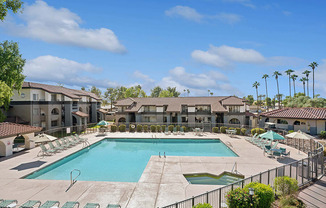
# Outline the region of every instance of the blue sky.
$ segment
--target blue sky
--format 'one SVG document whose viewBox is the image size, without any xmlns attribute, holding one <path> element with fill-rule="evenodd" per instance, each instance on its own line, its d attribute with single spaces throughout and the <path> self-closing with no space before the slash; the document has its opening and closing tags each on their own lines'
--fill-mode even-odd
<svg viewBox="0 0 326 208">
<path fill-rule="evenodd" d="M 141 1 L 125 1 L 101 0 L 95 1 L 58 0 L 54 1 L 25 1 L 23 14 L 8 16 L 5 22 L 0 23 L 0 35 L 2 40 L 11 40 L 19 42 L 22 54 L 27 61 L 24 71 L 28 81 L 63 84 L 68 87 L 79 88 L 83 86 L 89 87 L 93 85 L 102 88 L 140 84 L 147 92 L 156 85 L 177 87 L 180 92 L 189 88 L 192 96 L 207 95 L 208 88 L 216 95 L 235 95 L 242 96 L 256 93 L 252 85 L 256 81 L 260 82 L 259 94 L 265 94 L 265 84 L 261 77 L 265 73 L 270 75 L 268 82 L 269 95 L 276 95 L 276 81 L 271 75 L 276 70 L 283 72 L 288 69 L 293 69 L 300 79 L 303 72 L 312 61 L 319 63 L 315 76 L 315 92 L 325 98 L 326 92 L 326 61 L 325 44 L 326 26 L 324 10 L 326 2 L 322 1 L 286 0 L 281 1 L 225 0 Z M 280 90 L 282 94 L 289 95 L 288 80 L 284 73 L 280 80 Z M 299 78 L 296 82 L 296 91 L 303 91 Z M 312 81 L 310 87 L 312 95 Z"/>
</svg>

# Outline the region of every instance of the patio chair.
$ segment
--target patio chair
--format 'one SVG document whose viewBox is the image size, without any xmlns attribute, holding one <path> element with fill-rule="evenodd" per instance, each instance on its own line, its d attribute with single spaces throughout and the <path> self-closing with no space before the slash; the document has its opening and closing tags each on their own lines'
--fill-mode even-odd
<svg viewBox="0 0 326 208">
<path fill-rule="evenodd" d="M 281 153 L 285 153 L 286 152 L 286 148 L 284 148 L 280 147 L 279 149 L 283 152 Z"/>
<path fill-rule="evenodd" d="M 108 204 L 106 208 L 121 208 L 121 206 L 117 204 Z"/>
<path fill-rule="evenodd" d="M 68 136 L 64 138 L 66 139 L 64 140 L 68 141 L 66 142 L 72 144 L 73 146 L 76 145 L 78 145 L 76 144 L 80 142 L 76 141 L 75 141 L 71 138 L 73 137 Z"/>
<path fill-rule="evenodd" d="M 164 131 L 165 135 L 170 135 L 172 133 L 168 130 L 167 126 L 165 129 L 165 133 Z"/>
<path fill-rule="evenodd" d="M 51 149 L 47 149 L 43 144 L 40 144 L 41 151 L 43 154 L 44 155 L 50 155 L 55 153 L 56 151 Z"/>
<path fill-rule="evenodd" d="M 2 200 L 0 203 L 0 207 L 3 208 L 11 208 L 16 207 L 17 203 L 18 204 L 17 200 Z"/>
<path fill-rule="evenodd" d="M 82 143 L 81 142 L 81 141 L 77 139 L 73 134 L 71 137 L 70 135 L 70 137 L 73 143 L 74 142 L 76 144 Z"/>
<path fill-rule="evenodd" d="M 66 149 L 70 146 L 69 145 L 65 145 L 65 144 L 59 142 L 59 140 L 55 140 L 57 146 L 60 147 L 64 147 L 62 148 Z"/>
<path fill-rule="evenodd" d="M 59 139 L 61 140 L 62 144 L 68 147 L 70 147 L 74 146 L 74 144 L 68 141 L 64 138 Z"/>
<path fill-rule="evenodd" d="M 46 202 L 42 204 L 39 208 L 59 208 L 60 202 L 58 201 L 46 201 Z"/>
<path fill-rule="evenodd" d="M 173 129 L 173 134 L 176 135 L 178 134 L 177 129 L 175 126 Z"/>
<path fill-rule="evenodd" d="M 286 153 L 284 152 L 285 153 L 281 153 L 281 155 L 286 157 L 290 156 L 290 151 Z"/>
<path fill-rule="evenodd" d="M 51 149 L 56 151 L 60 151 L 64 149 L 64 147 L 58 146 L 54 146 L 52 142 L 50 142 L 48 143 Z"/>
<path fill-rule="evenodd" d="M 281 153 L 276 151 L 273 151 L 272 156 L 275 157 L 281 157 Z"/>
<path fill-rule="evenodd" d="M 185 135 L 184 128 L 182 126 L 180 129 L 180 133 L 181 135 Z"/>
<path fill-rule="evenodd" d="M 41 201 L 37 200 L 30 200 L 24 203 L 24 204 L 19 207 L 22 208 L 34 208 L 34 206 L 38 205 L 38 208 L 41 204 Z"/>
<path fill-rule="evenodd" d="M 271 148 L 271 149 L 275 149 L 277 147 L 278 143 L 278 141 L 276 141 Z"/>
<path fill-rule="evenodd" d="M 100 208 L 100 205 L 97 203 L 88 203 L 83 207 L 86 208 Z"/>
<path fill-rule="evenodd" d="M 79 207 L 79 202 L 73 201 L 69 201 L 65 203 L 61 208 L 75 208 L 73 207 L 77 206 L 77 208 Z"/>
<path fill-rule="evenodd" d="M 76 134 L 74 135 L 76 139 L 82 142 L 87 142 L 88 140 L 88 138 L 83 138 L 78 136 L 80 135 Z"/>
</svg>

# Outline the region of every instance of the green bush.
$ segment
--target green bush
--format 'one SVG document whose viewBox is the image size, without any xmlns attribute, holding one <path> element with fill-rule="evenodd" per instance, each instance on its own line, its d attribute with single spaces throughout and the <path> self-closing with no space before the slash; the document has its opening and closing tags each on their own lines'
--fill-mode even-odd
<svg viewBox="0 0 326 208">
<path fill-rule="evenodd" d="M 252 182 L 248 184 L 244 187 L 245 192 L 246 191 L 249 191 L 249 188 L 253 188 L 254 190 L 255 195 L 259 196 L 258 197 L 259 204 L 258 205 L 259 208 L 270 208 L 275 199 L 274 196 L 274 192 L 272 187 L 268 185 L 263 184 L 256 182 Z"/>
<path fill-rule="evenodd" d="M 158 125 L 156 127 L 157 132 L 161 132 L 161 127 L 162 126 Z"/>
<path fill-rule="evenodd" d="M 143 126 L 143 131 L 146 132 L 148 132 L 148 126 L 146 125 Z"/>
<path fill-rule="evenodd" d="M 278 177 L 274 179 L 274 185 L 276 194 L 279 195 L 283 196 L 293 194 L 298 190 L 298 182 L 296 179 L 286 176 L 282 176 L 284 177 Z"/>
<path fill-rule="evenodd" d="M 135 125 L 133 124 L 131 125 L 129 125 L 129 132 L 135 132 Z"/>
<path fill-rule="evenodd" d="M 178 124 L 176 127 L 177 132 L 178 131 L 180 131 L 180 126 Z"/>
<path fill-rule="evenodd" d="M 188 132 L 188 130 L 186 126 L 182 126 L 182 127 L 184 131 L 184 132 Z"/>
<path fill-rule="evenodd" d="M 320 137 L 324 139 L 326 139 L 326 131 L 321 131 L 320 133 Z"/>
<path fill-rule="evenodd" d="M 217 127 L 213 127 L 212 130 L 213 133 L 218 133 L 219 128 Z"/>
<path fill-rule="evenodd" d="M 203 203 L 200 203 L 192 207 L 195 208 L 213 208 L 210 204 L 206 203 L 202 204 Z"/>
<path fill-rule="evenodd" d="M 244 189 L 238 188 L 228 192 L 227 196 L 226 194 L 227 203 L 228 207 L 231 208 L 244 208 L 253 207 L 258 208 L 259 201 L 258 196 L 256 193 L 251 198 L 248 191 Z"/>
<path fill-rule="evenodd" d="M 156 132 L 156 126 L 155 125 L 152 125 L 150 126 L 151 132 Z"/>
<path fill-rule="evenodd" d="M 258 133 L 259 134 L 265 133 L 265 130 L 261 128 L 259 128 Z"/>
<path fill-rule="evenodd" d="M 169 125 L 168 127 L 168 131 L 173 132 L 174 125 L 173 127 L 173 125 Z"/>
<path fill-rule="evenodd" d="M 111 125 L 111 132 L 116 132 L 117 130 L 117 126 L 115 125 Z"/>
<path fill-rule="evenodd" d="M 261 128 L 253 128 L 255 129 L 251 129 L 251 134 L 253 135 L 257 133 L 258 134 L 266 133 L 265 132 L 265 130 Z"/>
<path fill-rule="evenodd" d="M 295 131 L 293 130 L 289 130 L 288 133 L 293 133 Z"/>
<path fill-rule="evenodd" d="M 122 124 L 119 126 L 119 131 L 121 132 L 125 132 L 126 130 L 126 125 Z"/>
<path fill-rule="evenodd" d="M 229 127 L 229 130 L 234 130 L 236 128 L 232 127 Z"/>
<path fill-rule="evenodd" d="M 279 202 L 280 207 L 289 208 L 304 208 L 306 207 L 304 203 L 300 200 L 295 197 L 296 196 L 290 195 L 289 196 L 281 197 L 280 201 Z"/>
<path fill-rule="evenodd" d="M 161 126 L 162 128 L 162 132 L 165 132 L 166 126 L 167 125 L 163 125 Z"/>
<path fill-rule="evenodd" d="M 240 128 L 236 128 L 236 134 L 239 135 L 240 135 L 241 131 L 241 129 Z"/>
<path fill-rule="evenodd" d="M 226 128 L 228 127 L 223 126 L 221 127 L 220 128 L 220 132 L 222 133 L 226 133 Z"/>
<path fill-rule="evenodd" d="M 247 129 L 245 128 L 241 128 L 241 135 L 246 135 L 246 133 Z"/>
<path fill-rule="evenodd" d="M 142 125 L 137 125 L 137 132 L 142 132 L 142 127 L 143 129 Z"/>
</svg>

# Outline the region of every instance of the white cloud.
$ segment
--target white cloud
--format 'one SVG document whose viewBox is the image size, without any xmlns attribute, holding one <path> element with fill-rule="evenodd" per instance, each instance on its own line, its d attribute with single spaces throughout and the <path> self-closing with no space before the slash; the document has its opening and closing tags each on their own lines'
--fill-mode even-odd
<svg viewBox="0 0 326 208">
<path fill-rule="evenodd" d="M 135 78 L 136 78 L 140 79 L 146 82 L 154 82 L 153 78 L 152 80 L 148 75 L 146 75 L 141 72 L 137 70 L 133 73 L 133 74 Z"/>
<path fill-rule="evenodd" d="M 68 85 L 86 86 L 91 85 L 95 85 L 99 87 L 107 87 L 116 86 L 117 84 L 108 80 L 101 80 L 92 78 L 90 74 L 102 72 L 102 69 L 93 65 L 89 63 L 79 63 L 75 61 L 48 55 L 45 56 L 41 56 L 27 61 L 24 68 L 24 75 L 27 75 L 26 79 L 30 81 L 47 82 L 51 82 L 63 84 Z"/>
<path fill-rule="evenodd" d="M 123 53 L 127 50 L 119 41 L 117 37 L 112 30 L 106 28 L 94 29 L 86 29 L 80 27 L 81 19 L 78 15 L 65 8 L 57 9 L 48 5 L 45 1 L 37 0 L 34 4 L 25 6 L 23 14 L 19 15 L 24 24 L 6 21 L 3 25 L 9 33 L 19 36 L 37 39 L 47 42 L 65 45 L 70 45 L 101 50 L 110 51 L 116 53 Z"/>
<path fill-rule="evenodd" d="M 252 0 L 223 0 L 224 2 L 235 3 L 239 3 L 243 5 L 244 6 L 249 7 L 253 9 L 257 7 L 250 1 Z"/>
<path fill-rule="evenodd" d="M 191 55 L 193 59 L 194 59 L 199 62 L 216 67 L 220 68 L 224 68 L 232 65 L 233 62 L 246 63 L 261 63 L 265 62 L 265 58 L 258 52 L 252 49 L 245 49 L 232 47 L 224 45 L 218 47 L 211 45 L 210 44 L 210 48 L 206 51 L 197 50 L 193 51 Z"/>
<path fill-rule="evenodd" d="M 230 24 L 233 24 L 240 21 L 242 17 L 236 14 L 228 13 L 219 13 L 215 15 L 207 15 L 201 14 L 194 9 L 190 7 L 184 6 L 176 6 L 166 11 L 165 10 L 165 14 L 170 17 L 179 17 L 184 18 L 191 21 L 200 22 L 204 19 L 216 19 L 222 22 Z"/>
<path fill-rule="evenodd" d="M 165 11 L 165 13 L 167 16 L 174 17 L 182 17 L 186 19 L 198 22 L 200 22 L 203 17 L 202 15 L 198 13 L 195 9 L 185 6 L 176 6 L 170 9 Z"/>
</svg>

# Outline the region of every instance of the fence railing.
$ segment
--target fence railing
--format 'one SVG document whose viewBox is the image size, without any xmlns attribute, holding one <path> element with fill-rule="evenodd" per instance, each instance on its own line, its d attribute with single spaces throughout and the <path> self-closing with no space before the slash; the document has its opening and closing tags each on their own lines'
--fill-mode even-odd
<svg viewBox="0 0 326 208">
<path fill-rule="evenodd" d="M 60 138 L 74 134 L 83 134 L 94 133 L 98 132 L 98 128 L 96 127 L 96 123 L 90 123 L 92 124 L 82 125 L 73 126 L 65 127 L 55 128 L 39 132 L 40 133 L 48 134 L 49 135 Z"/>
<path fill-rule="evenodd" d="M 299 140 L 294 139 L 290 139 L 287 143 L 287 145 L 291 146 L 301 151 L 308 153 L 308 157 L 304 159 L 297 161 L 256 174 L 239 181 L 223 187 L 187 199 L 161 208 L 191 208 L 195 205 L 199 203 L 207 203 L 211 204 L 215 208 L 219 208 L 226 207 L 226 196 L 229 191 L 235 189 L 239 187 L 243 188 L 243 187 L 251 182 L 255 182 L 256 181 L 268 185 L 274 186 L 274 178 L 282 176 L 288 176 L 294 178 L 298 181 L 298 185 L 302 186 L 321 177 L 324 173 L 324 149 L 323 145 L 318 142 L 313 140 L 301 142 L 301 146 Z"/>
</svg>

